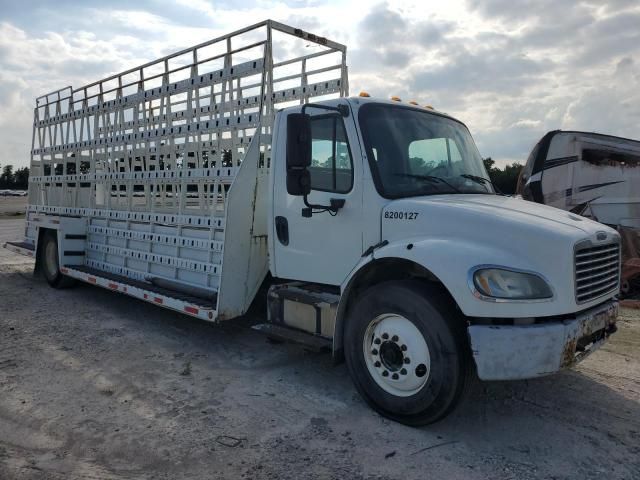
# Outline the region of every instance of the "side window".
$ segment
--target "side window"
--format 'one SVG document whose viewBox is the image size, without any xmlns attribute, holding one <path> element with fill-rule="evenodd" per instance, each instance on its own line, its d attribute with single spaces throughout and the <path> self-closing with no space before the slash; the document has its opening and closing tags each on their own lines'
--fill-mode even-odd
<svg viewBox="0 0 640 480">
<path fill-rule="evenodd" d="M 336 115 L 312 118 L 311 124 L 312 146 L 312 162 L 309 170 L 311 178 L 311 189 L 315 190 L 342 193 L 346 193 L 351 190 L 353 181 L 353 166 L 345 129 L 342 118 Z"/>
</svg>

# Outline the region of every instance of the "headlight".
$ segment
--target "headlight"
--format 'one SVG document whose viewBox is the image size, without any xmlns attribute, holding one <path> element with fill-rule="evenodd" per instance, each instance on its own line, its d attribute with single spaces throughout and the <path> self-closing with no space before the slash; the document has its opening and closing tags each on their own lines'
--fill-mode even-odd
<svg viewBox="0 0 640 480">
<path fill-rule="evenodd" d="M 473 282 L 476 289 L 479 293 L 485 296 L 498 299 L 522 300 L 531 299 L 542 299 L 551 298 L 553 294 L 549 285 L 540 276 L 533 274 L 491 267 L 478 269 L 473 275 Z"/>
</svg>

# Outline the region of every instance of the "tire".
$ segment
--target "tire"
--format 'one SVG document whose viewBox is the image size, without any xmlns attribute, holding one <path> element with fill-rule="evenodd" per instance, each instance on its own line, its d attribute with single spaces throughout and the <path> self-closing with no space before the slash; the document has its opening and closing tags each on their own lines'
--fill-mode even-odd
<svg viewBox="0 0 640 480">
<path fill-rule="evenodd" d="M 53 230 L 47 230 L 42 237 L 42 245 L 40 250 L 42 265 L 42 270 L 46 279 L 50 286 L 58 289 L 69 288 L 75 286 L 77 282 L 72 278 L 63 275 L 60 271 L 59 264 L 58 251 L 57 232 Z"/>
<path fill-rule="evenodd" d="M 345 355 L 348 369 L 358 391 L 370 406 L 382 415 L 398 422 L 412 426 L 426 425 L 443 418 L 453 410 L 460 399 L 471 377 L 470 353 L 461 316 L 438 288 L 422 282 L 408 280 L 382 283 L 368 289 L 358 298 L 348 314 L 345 335 Z"/>
</svg>

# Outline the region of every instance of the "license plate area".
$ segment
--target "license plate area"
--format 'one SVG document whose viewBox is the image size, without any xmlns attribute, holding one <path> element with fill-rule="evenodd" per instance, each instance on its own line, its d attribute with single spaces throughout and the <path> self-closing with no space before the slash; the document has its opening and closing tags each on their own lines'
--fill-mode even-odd
<svg viewBox="0 0 640 480">
<path fill-rule="evenodd" d="M 604 309 L 593 312 L 589 312 L 580 318 L 580 330 L 575 341 L 575 357 L 574 361 L 578 361 L 583 357 L 590 353 L 602 344 L 606 338 L 616 331 L 616 321 L 618 314 L 618 304 L 613 304 Z"/>
<path fill-rule="evenodd" d="M 610 325 L 615 325 L 618 313 L 618 308 L 617 304 L 607 306 L 609 307 L 596 311 L 589 312 L 579 318 L 582 329 L 582 335 L 587 335 L 606 328 Z"/>
</svg>

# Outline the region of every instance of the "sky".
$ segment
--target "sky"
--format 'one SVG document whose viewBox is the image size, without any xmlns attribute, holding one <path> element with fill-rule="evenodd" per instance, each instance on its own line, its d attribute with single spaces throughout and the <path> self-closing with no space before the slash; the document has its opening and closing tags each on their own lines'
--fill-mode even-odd
<svg viewBox="0 0 640 480">
<path fill-rule="evenodd" d="M 0 165 L 28 166 L 31 143 L 33 110 L 36 96 L 70 85 L 77 87 L 245 26 L 269 18 L 315 33 L 347 45 L 351 95 L 364 90 L 374 96 L 387 98 L 393 95 L 433 106 L 462 120 L 470 129 L 483 157 L 491 157 L 500 165 L 513 162 L 524 163 L 533 146 L 547 131 L 560 128 L 599 132 L 640 139 L 640 0 L 577 1 L 561 0 L 477 0 L 357 2 L 306 0 L 275 1 L 153 0 L 124 1 L 70 0 L 0 0 Z"/>
</svg>

